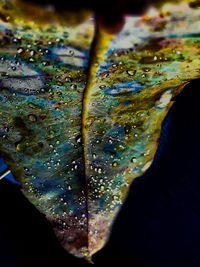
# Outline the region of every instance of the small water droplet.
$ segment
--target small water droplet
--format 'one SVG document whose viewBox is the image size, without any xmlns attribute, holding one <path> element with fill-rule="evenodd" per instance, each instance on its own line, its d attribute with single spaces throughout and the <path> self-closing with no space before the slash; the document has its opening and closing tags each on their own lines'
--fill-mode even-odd
<svg viewBox="0 0 200 267">
<path fill-rule="evenodd" d="M 128 70 L 127 73 L 129 76 L 134 76 L 136 74 L 136 70 L 130 71 L 132 70 Z"/>
<path fill-rule="evenodd" d="M 36 54 L 35 50 L 31 50 L 30 53 L 31 58 L 33 56 Z"/>
<path fill-rule="evenodd" d="M 45 66 L 49 65 L 48 64 L 48 62 L 46 61 L 42 61 L 42 65 Z"/>
<path fill-rule="evenodd" d="M 72 188 L 69 184 L 67 187 L 68 190 L 71 190 Z"/>
<path fill-rule="evenodd" d="M 132 157 L 131 160 L 132 163 L 136 163 L 137 161 L 138 160 L 134 157 Z"/>
<path fill-rule="evenodd" d="M 32 58 L 29 58 L 29 62 L 34 62 L 35 61 L 34 58 L 30 57 Z"/>
<path fill-rule="evenodd" d="M 100 175 L 102 172 L 102 168 L 100 166 L 97 170 L 97 171 Z"/>
<path fill-rule="evenodd" d="M 69 56 L 73 56 L 74 55 L 74 51 L 73 50 L 69 50 L 68 53 Z"/>
<path fill-rule="evenodd" d="M 81 135 L 78 135 L 75 139 L 76 143 L 81 144 L 82 143 L 82 139 Z"/>
<path fill-rule="evenodd" d="M 107 87 L 104 85 L 100 85 L 99 88 L 101 89 L 105 89 Z"/>
<path fill-rule="evenodd" d="M 76 84 L 72 84 L 71 87 L 71 89 L 77 89 L 77 85 Z"/>
<path fill-rule="evenodd" d="M 20 54 L 24 52 L 24 49 L 21 47 L 20 47 L 17 49 L 17 53 Z"/>
<path fill-rule="evenodd" d="M 118 166 L 118 162 L 116 161 L 115 160 L 112 164 L 112 168 L 113 166 L 114 168 Z"/>
<path fill-rule="evenodd" d="M 29 114 L 28 117 L 29 121 L 34 122 L 36 122 L 37 121 L 37 117 L 33 114 Z"/>
<path fill-rule="evenodd" d="M 104 185 L 103 187 L 102 185 L 100 188 L 100 192 L 101 190 L 103 192 L 105 189 Z"/>
<path fill-rule="evenodd" d="M 108 140 L 109 144 L 112 144 L 113 143 L 112 139 L 110 139 Z"/>
<path fill-rule="evenodd" d="M 52 52 L 48 49 L 45 49 L 44 53 L 45 51 L 45 54 L 50 54 Z"/>
<path fill-rule="evenodd" d="M 16 145 L 16 149 L 19 153 L 20 152 L 24 150 L 24 145 L 21 141 L 21 143 L 19 143 Z"/>
</svg>

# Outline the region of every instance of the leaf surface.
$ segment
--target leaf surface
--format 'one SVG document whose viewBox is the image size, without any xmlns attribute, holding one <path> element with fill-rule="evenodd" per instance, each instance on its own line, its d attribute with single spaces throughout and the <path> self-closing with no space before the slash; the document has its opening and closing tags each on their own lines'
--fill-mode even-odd
<svg viewBox="0 0 200 267">
<path fill-rule="evenodd" d="M 65 249 L 76 256 L 89 258 L 105 244 L 109 236 L 113 222 L 127 195 L 130 184 L 137 177 L 143 174 L 151 165 L 157 148 L 162 122 L 173 102 L 173 97 L 182 90 L 190 80 L 199 78 L 200 29 L 200 11 L 190 7 L 184 2 L 178 5 L 166 5 L 159 10 L 151 9 L 142 17 L 127 17 L 124 27 L 118 35 L 112 36 L 98 28 L 94 40 L 94 23 L 91 18 L 77 26 L 68 25 L 51 10 L 44 10 L 28 6 L 17 5 L 11 3 L 7 7 L 2 0 L 0 6 L 0 137 L 0 150 L 15 177 L 21 184 L 23 193 L 49 220 L 60 242 Z"/>
</svg>

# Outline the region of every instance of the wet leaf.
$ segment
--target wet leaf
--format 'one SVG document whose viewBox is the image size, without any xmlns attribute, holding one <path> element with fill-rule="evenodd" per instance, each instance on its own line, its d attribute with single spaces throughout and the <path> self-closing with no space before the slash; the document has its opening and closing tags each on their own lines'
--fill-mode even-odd
<svg viewBox="0 0 200 267">
<path fill-rule="evenodd" d="M 200 11 L 189 7 L 184 1 L 179 5 L 166 5 L 159 10 L 151 9 L 142 17 L 127 17 L 124 27 L 117 36 L 110 35 L 98 28 L 93 46 L 94 30 L 94 21 L 90 19 L 73 27 L 65 24 L 53 11 L 39 11 L 33 22 L 33 16 L 37 11 L 24 13 L 20 5 L 5 7 L 1 0 L 0 11 L 2 20 L 0 26 L 0 150 L 15 177 L 21 184 L 23 193 L 49 220 L 60 242 L 65 249 L 76 256 L 89 258 L 105 244 L 109 236 L 113 222 L 128 193 L 129 187 L 133 180 L 144 173 L 151 165 L 157 148 L 162 122 L 173 102 L 173 97 L 180 92 L 189 81 L 200 77 L 200 19 Z"/>
</svg>

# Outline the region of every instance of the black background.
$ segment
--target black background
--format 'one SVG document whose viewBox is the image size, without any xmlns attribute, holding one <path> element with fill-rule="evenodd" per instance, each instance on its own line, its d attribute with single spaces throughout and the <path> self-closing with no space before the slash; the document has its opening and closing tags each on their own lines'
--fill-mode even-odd
<svg viewBox="0 0 200 267">
<path fill-rule="evenodd" d="M 176 266 L 191 267 L 200 266 L 200 79 L 188 84 L 181 94 L 175 98 L 175 102 L 163 124 L 159 148 L 152 166 L 143 176 L 135 180 L 130 190 L 129 196 L 114 225 L 112 234 L 107 246 L 95 255 L 93 259 L 96 264 L 102 265 L 108 262 L 113 265 L 141 267 L 169 267 Z M 3 179 L 0 183 L 0 267 L 63 266 L 88 266 L 84 261 L 74 258 L 61 248 L 44 216 L 37 211 L 20 192 L 20 189 Z"/>
</svg>

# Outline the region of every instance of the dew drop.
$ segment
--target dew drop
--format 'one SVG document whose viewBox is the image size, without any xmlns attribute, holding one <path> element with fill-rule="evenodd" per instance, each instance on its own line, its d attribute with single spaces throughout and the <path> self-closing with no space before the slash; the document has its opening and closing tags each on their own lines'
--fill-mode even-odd
<svg viewBox="0 0 200 267">
<path fill-rule="evenodd" d="M 138 160 L 134 157 L 132 157 L 131 160 L 132 163 L 136 163 L 137 161 Z"/>
<path fill-rule="evenodd" d="M 101 89 L 105 89 L 107 87 L 104 85 L 100 85 L 99 88 Z"/>
<path fill-rule="evenodd" d="M 46 61 L 42 61 L 42 65 L 45 66 L 49 65 L 48 64 L 48 62 Z"/>
<path fill-rule="evenodd" d="M 71 89 L 77 89 L 77 85 L 76 84 L 72 84 L 71 87 Z"/>
<path fill-rule="evenodd" d="M 112 164 L 112 168 L 113 166 L 114 168 L 118 166 L 118 162 L 116 161 L 115 160 Z"/>
<path fill-rule="evenodd" d="M 100 188 L 100 192 L 101 190 L 103 192 L 105 189 L 104 185 L 103 187 L 102 185 Z"/>
<path fill-rule="evenodd" d="M 100 175 L 102 172 L 102 168 L 100 166 L 97 170 L 97 171 Z"/>
<path fill-rule="evenodd" d="M 24 150 L 24 144 L 22 143 L 18 143 L 16 147 L 17 152 L 20 152 Z"/>
<path fill-rule="evenodd" d="M 130 76 L 134 76 L 136 74 L 136 70 L 131 71 L 129 70 L 128 69 L 127 74 Z"/>
<path fill-rule="evenodd" d="M 36 122 L 37 121 L 37 117 L 33 114 L 29 114 L 28 117 L 29 121 L 34 122 Z"/>
<path fill-rule="evenodd" d="M 81 135 L 78 135 L 75 139 L 76 143 L 81 144 L 82 143 L 82 139 Z"/>
<path fill-rule="evenodd" d="M 31 58 L 33 56 L 36 54 L 35 50 L 31 50 L 30 53 Z"/>
<path fill-rule="evenodd" d="M 67 188 L 69 191 L 72 189 L 70 185 L 68 185 Z"/>
<path fill-rule="evenodd" d="M 73 50 L 69 50 L 68 53 L 69 56 L 73 56 L 74 55 L 74 51 Z"/>
<path fill-rule="evenodd" d="M 30 57 L 32 58 L 29 58 L 29 62 L 34 62 L 35 61 L 34 58 Z"/>
<path fill-rule="evenodd" d="M 17 53 L 20 54 L 24 52 L 24 49 L 21 47 L 20 47 L 17 49 Z"/>
</svg>

